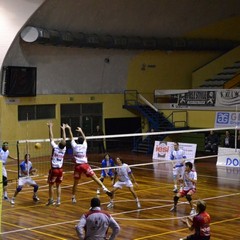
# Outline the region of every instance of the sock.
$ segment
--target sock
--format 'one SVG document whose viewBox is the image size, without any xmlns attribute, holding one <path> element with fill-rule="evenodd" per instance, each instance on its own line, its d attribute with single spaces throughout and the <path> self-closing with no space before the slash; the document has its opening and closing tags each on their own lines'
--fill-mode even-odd
<svg viewBox="0 0 240 240">
<path fill-rule="evenodd" d="M 177 189 L 177 185 L 174 185 L 174 188 Z"/>
<path fill-rule="evenodd" d="M 8 197 L 6 190 L 5 192 L 4 190 L 4 197 Z"/>
<path fill-rule="evenodd" d="M 57 197 L 57 202 L 60 202 L 60 197 Z"/>
<path fill-rule="evenodd" d="M 72 198 L 75 198 L 75 195 L 72 195 Z"/>
<path fill-rule="evenodd" d="M 136 202 L 139 202 L 139 200 L 140 199 L 136 198 Z"/>
</svg>

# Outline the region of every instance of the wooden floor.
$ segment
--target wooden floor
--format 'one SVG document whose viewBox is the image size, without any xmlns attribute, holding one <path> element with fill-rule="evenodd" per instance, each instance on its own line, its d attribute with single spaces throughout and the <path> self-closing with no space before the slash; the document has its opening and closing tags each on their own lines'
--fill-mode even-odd
<svg viewBox="0 0 240 240">
<path fill-rule="evenodd" d="M 141 201 L 142 208 L 137 210 L 135 202 L 127 189 L 119 190 L 116 194 L 115 204 L 114 209 L 108 210 L 117 221 L 121 227 L 121 231 L 117 239 L 122 240 L 135 240 L 152 239 L 170 240 L 178 239 L 191 233 L 181 221 L 181 218 L 189 214 L 190 208 L 185 199 L 180 200 L 177 213 L 172 213 L 168 210 L 172 207 L 173 192 L 173 188 L 170 165 L 166 163 L 161 164 L 149 164 L 133 167 L 132 169 L 139 186 L 136 191 Z M 1 228 L 2 229 L 1 238 L 5 240 L 36 239 L 48 240 L 57 239 L 63 240 L 68 239 L 77 239 L 74 227 L 78 222 L 81 215 L 89 209 L 89 205 L 90 199 L 96 195 L 97 185 L 88 178 L 84 177 L 78 187 L 77 204 L 73 206 L 71 199 L 72 175 L 66 173 L 62 187 L 62 198 L 60 207 L 50 206 L 44 206 L 48 198 L 46 177 L 41 177 L 35 180 L 40 184 L 39 192 L 40 202 L 36 204 L 32 202 L 32 188 L 25 187 L 16 199 L 15 206 L 11 206 L 9 202 L 3 201 L 2 219 Z M 207 210 L 210 214 L 212 219 L 211 227 L 212 239 L 217 240 L 240 239 L 239 229 L 240 223 L 240 168 L 216 168 L 216 158 L 205 157 L 205 158 L 197 159 L 195 163 L 198 176 L 197 192 L 193 197 L 194 201 L 200 198 L 206 200 L 207 204 Z M 150 155 L 141 155 L 130 153 L 121 153 L 120 156 L 127 164 L 153 163 Z M 98 166 L 102 156 L 93 154 L 89 156 L 89 161 L 93 167 Z M 102 207 L 106 211 L 109 198 L 102 192 L 100 196 Z M 13 195 L 17 183 L 13 182 L 9 184 L 9 196 Z M 104 181 L 107 187 L 111 188 L 109 178 Z M 119 153 L 112 153 L 112 157 L 116 157 Z"/>
</svg>

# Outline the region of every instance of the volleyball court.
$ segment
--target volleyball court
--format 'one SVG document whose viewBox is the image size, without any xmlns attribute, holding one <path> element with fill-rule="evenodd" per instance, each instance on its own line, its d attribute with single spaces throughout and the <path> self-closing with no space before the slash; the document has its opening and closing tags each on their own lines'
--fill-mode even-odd
<svg viewBox="0 0 240 240">
<path fill-rule="evenodd" d="M 134 186 L 143 208 L 137 210 L 132 196 L 127 189 L 120 190 L 116 193 L 115 200 L 115 205 L 113 209 L 108 209 L 107 206 L 109 199 L 102 192 L 99 196 L 101 200 L 103 209 L 108 210 L 119 223 L 122 229 L 118 239 L 176 239 L 189 234 L 185 227 L 180 220 L 189 214 L 189 207 L 186 199 L 180 199 L 178 212 L 174 215 L 169 211 L 173 203 L 173 195 L 172 162 L 168 158 L 169 154 L 162 154 L 162 150 L 159 146 L 165 146 L 170 147 L 166 150 L 169 152 L 173 149 L 173 142 L 178 141 L 181 147 L 189 157 L 184 161 L 189 161 L 193 162 L 198 175 L 197 192 L 193 197 L 194 202 L 198 199 L 206 200 L 209 207 L 215 208 L 215 203 L 219 198 L 225 205 L 229 198 L 233 200 L 237 195 L 239 198 L 239 189 L 240 173 L 231 167 L 221 166 L 214 166 L 208 167 L 209 162 L 230 157 L 232 160 L 239 156 L 239 152 L 237 148 L 232 148 L 230 155 L 228 151 L 220 151 L 219 153 L 205 152 L 198 151 L 198 146 L 196 146 L 196 152 L 189 154 L 189 146 L 195 145 L 195 141 L 181 142 L 182 137 L 186 134 L 208 133 L 213 130 L 221 138 L 226 130 L 231 131 L 236 141 L 237 128 L 214 128 L 210 129 L 202 129 L 144 133 L 126 134 L 122 134 L 99 136 L 87 136 L 87 140 L 90 147 L 92 141 L 103 138 L 106 144 L 107 151 L 113 159 L 120 157 L 122 161 L 128 164 L 132 171 L 139 186 Z M 55 222 L 51 215 L 57 214 L 53 208 L 46 208 L 45 203 L 47 200 L 47 190 L 46 179 L 50 166 L 51 147 L 48 139 L 39 139 L 31 140 L 19 140 L 17 146 L 18 164 L 22 161 L 27 151 L 31 156 L 31 161 L 38 172 L 34 177 L 39 184 L 41 203 L 27 210 L 35 212 L 38 211 L 46 212 L 47 215 L 40 216 L 48 219 L 48 226 L 40 222 L 33 220 L 31 226 L 21 226 L 22 231 L 31 232 L 36 239 L 52 239 L 47 237 L 41 238 L 43 233 L 49 232 L 53 231 L 57 238 L 66 239 L 77 239 L 74 233 L 74 226 L 78 221 L 80 214 L 88 210 L 89 200 L 96 195 L 97 185 L 83 176 L 78 187 L 78 201 L 81 205 L 73 206 L 70 200 L 71 198 L 72 176 L 74 163 L 72 155 L 72 150 L 68 141 L 64 165 L 64 178 L 62 186 L 62 204 L 58 209 L 63 213 L 58 222 L 53 230 L 50 225 Z M 153 154 L 137 153 L 132 151 L 133 147 L 134 138 L 137 137 L 144 139 L 153 135 L 157 137 L 164 135 L 168 137 L 163 141 L 156 141 L 153 150 Z M 99 178 L 102 170 L 101 164 L 104 154 L 99 154 L 92 148 L 88 155 L 89 162 Z M 16 205 L 22 208 L 26 205 L 26 201 L 25 196 L 31 192 L 26 186 L 19 195 Z M 7 167 L 9 171 L 12 179 L 17 181 L 19 168 L 11 162 L 10 167 Z M 214 191 L 211 186 L 206 186 L 204 180 L 210 183 L 214 177 L 214 189 L 219 184 L 225 184 L 222 187 L 224 194 L 218 190 Z M 13 227 L 16 230 L 9 230 L 4 224 L 2 233 L 7 237 L 9 233 L 14 234 L 18 232 L 18 226 Z M 12 212 L 9 205 L 4 202 L 3 210 L 3 214 L 8 210 L 9 220 Z M 111 181 L 105 178 L 104 183 L 110 190 L 112 188 Z M 73 211 L 71 215 L 64 214 L 65 206 L 68 211 Z M 12 194 L 15 186 L 9 186 L 9 194 Z M 34 233 L 30 230 L 37 226 L 39 233 Z M 66 232 L 57 231 L 56 228 L 61 229 L 62 227 L 66 228 Z M 230 212 L 235 210 L 235 206 L 229 206 Z M 230 218 L 228 209 L 225 216 Z M 28 208 L 31 203 L 27 202 Z M 114 141 L 114 146 L 110 143 Z M 22 210 L 18 210 L 19 215 Z M 14 213 L 14 218 L 18 217 Z M 20 218 L 25 218 L 23 214 Z M 66 235 L 71 233 L 71 237 Z M 8 220 L 3 217 L 5 222 Z M 105 170 L 110 169 L 107 166 Z M 220 221 L 221 217 L 219 223 L 222 228 Z"/>
</svg>

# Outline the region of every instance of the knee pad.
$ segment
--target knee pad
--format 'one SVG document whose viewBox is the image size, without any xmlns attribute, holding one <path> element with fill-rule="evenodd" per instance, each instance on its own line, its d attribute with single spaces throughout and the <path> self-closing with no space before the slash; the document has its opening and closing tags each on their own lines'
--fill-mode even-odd
<svg viewBox="0 0 240 240">
<path fill-rule="evenodd" d="M 17 190 L 18 193 L 22 190 L 22 186 L 18 186 L 16 190 Z"/>
<path fill-rule="evenodd" d="M 3 176 L 3 180 L 2 178 L 3 182 L 3 185 L 4 187 L 8 185 L 8 182 L 7 177 Z"/>
<path fill-rule="evenodd" d="M 101 177 L 100 180 L 102 183 L 104 181 L 104 177 Z"/>
<path fill-rule="evenodd" d="M 37 192 L 38 190 L 38 185 L 34 185 L 34 192 Z"/>
<path fill-rule="evenodd" d="M 176 205 L 179 199 L 179 197 L 178 196 L 174 196 L 174 202 Z"/>
<path fill-rule="evenodd" d="M 186 195 L 186 199 L 190 202 L 192 201 L 192 199 L 191 195 Z"/>
</svg>

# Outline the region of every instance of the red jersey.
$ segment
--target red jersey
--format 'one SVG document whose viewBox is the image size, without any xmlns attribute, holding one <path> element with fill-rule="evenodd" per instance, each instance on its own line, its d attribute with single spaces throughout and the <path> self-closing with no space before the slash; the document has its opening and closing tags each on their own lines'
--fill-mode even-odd
<svg viewBox="0 0 240 240">
<path fill-rule="evenodd" d="M 195 235 L 203 237 L 210 236 L 210 217 L 208 213 L 207 212 L 203 212 L 198 214 L 193 218 L 193 226 L 195 230 Z"/>
</svg>

